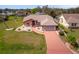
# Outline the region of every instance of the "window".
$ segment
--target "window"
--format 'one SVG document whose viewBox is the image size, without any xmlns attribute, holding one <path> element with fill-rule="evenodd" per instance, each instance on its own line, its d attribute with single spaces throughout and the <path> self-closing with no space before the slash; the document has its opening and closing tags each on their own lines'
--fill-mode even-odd
<svg viewBox="0 0 79 59">
<path fill-rule="evenodd" d="M 76 26 L 76 23 L 72 23 L 72 26 Z"/>
<path fill-rule="evenodd" d="M 27 27 L 28 26 L 31 24 L 27 23 Z"/>
</svg>

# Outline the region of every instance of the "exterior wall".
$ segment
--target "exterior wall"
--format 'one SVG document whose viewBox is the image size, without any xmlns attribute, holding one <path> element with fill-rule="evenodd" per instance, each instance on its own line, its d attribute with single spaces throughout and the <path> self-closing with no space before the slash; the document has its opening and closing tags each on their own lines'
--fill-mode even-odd
<svg viewBox="0 0 79 59">
<path fill-rule="evenodd" d="M 43 31 L 52 31 L 56 30 L 56 26 L 41 26 L 43 27 Z"/>
<path fill-rule="evenodd" d="M 63 25 L 67 28 L 79 28 L 79 23 L 76 23 L 76 26 L 72 26 L 72 23 L 68 23 L 64 17 L 63 15 L 59 17 L 60 21 L 59 19 L 59 23 Z"/>
<path fill-rule="evenodd" d="M 79 23 L 76 23 L 76 26 L 72 26 L 72 23 L 69 23 L 69 28 L 79 28 Z"/>
<path fill-rule="evenodd" d="M 25 21 L 24 24 L 26 26 L 32 26 L 32 19 Z"/>
<path fill-rule="evenodd" d="M 26 26 L 32 26 L 32 21 L 34 20 L 31 19 L 24 22 L 25 27 Z M 35 20 L 35 25 L 33 25 L 37 27 L 40 26 L 40 22 L 36 21 Z"/>
<path fill-rule="evenodd" d="M 69 26 L 69 25 L 65 19 L 63 15 L 59 17 L 60 21 L 59 19 L 59 23 L 68 28 Z"/>
<path fill-rule="evenodd" d="M 77 23 L 76 27 L 79 27 L 79 23 Z"/>
<path fill-rule="evenodd" d="M 56 30 L 56 26 L 54 25 L 50 25 L 44 26 L 46 25 L 41 26 L 40 23 L 41 22 L 37 22 L 36 20 L 34 28 L 35 27 L 37 30 L 42 31 L 52 31 Z M 24 26 L 28 27 L 32 27 L 32 21 L 34 20 L 31 19 L 29 20 L 28 20 L 24 22 Z"/>
</svg>

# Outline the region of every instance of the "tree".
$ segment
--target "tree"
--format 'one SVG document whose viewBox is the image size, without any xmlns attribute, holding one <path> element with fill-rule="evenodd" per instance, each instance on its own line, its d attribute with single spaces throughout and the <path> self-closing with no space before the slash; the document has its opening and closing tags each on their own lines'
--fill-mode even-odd
<svg viewBox="0 0 79 59">
<path fill-rule="evenodd" d="M 48 7 L 48 5 L 42 7 L 42 12 L 45 13 Z"/>
<path fill-rule="evenodd" d="M 62 11 L 58 9 L 52 9 L 52 11 L 50 11 L 50 14 L 48 14 L 55 18 L 57 16 L 61 15 L 62 13 Z"/>
<path fill-rule="evenodd" d="M 39 12 L 39 9 L 38 8 L 34 8 L 30 11 L 34 14 L 37 12 Z"/>
<path fill-rule="evenodd" d="M 52 9 L 48 7 L 48 5 L 42 7 L 42 12 L 46 14 L 50 14 L 50 12 Z"/>
<path fill-rule="evenodd" d="M 56 13 L 53 9 L 50 13 L 51 16 L 55 18 L 56 14 Z"/>
<path fill-rule="evenodd" d="M 7 16 L 2 19 L 2 20 L 6 28 L 9 28 L 7 24 L 6 23 L 7 19 L 8 21 L 8 16 Z"/>
<path fill-rule="evenodd" d="M 38 12 L 42 12 L 42 10 L 40 6 L 37 7 L 38 11 Z"/>
<path fill-rule="evenodd" d="M 27 13 L 27 15 L 31 14 L 31 12 L 32 14 L 31 9 L 25 9 L 25 10 Z"/>
</svg>

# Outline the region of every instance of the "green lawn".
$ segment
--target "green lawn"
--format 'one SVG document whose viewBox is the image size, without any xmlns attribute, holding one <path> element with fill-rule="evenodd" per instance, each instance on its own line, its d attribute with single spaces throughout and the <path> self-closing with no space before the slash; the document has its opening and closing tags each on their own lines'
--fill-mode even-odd
<svg viewBox="0 0 79 59">
<path fill-rule="evenodd" d="M 61 39 L 66 42 L 68 42 L 72 44 L 74 50 L 78 50 L 79 48 L 79 29 L 71 29 L 67 34 L 66 32 L 67 36 L 66 38 L 64 35 L 60 35 Z M 72 41 L 69 41 L 70 40 Z M 72 42 L 74 43 L 71 43 Z"/>
<path fill-rule="evenodd" d="M 33 32 L 17 32 L 13 30 L 9 31 L 4 30 L 6 29 L 6 25 L 5 27 L 4 23 L 0 23 L 0 54 L 26 54 L 24 53 L 31 54 L 41 54 L 46 53 L 46 43 L 44 35 L 35 33 Z M 22 23 L 23 19 L 20 17 L 17 18 L 15 22 L 14 18 L 16 18 L 14 16 L 10 16 L 9 21 L 6 22 L 6 23 L 9 27 L 9 28 L 13 27 L 11 28 L 17 28 L 17 27 L 22 25 Z"/>
<path fill-rule="evenodd" d="M 8 31 L 0 31 L 0 53 L 46 53 L 46 44 L 45 39 L 43 35 L 32 32 L 22 32 Z"/>
<path fill-rule="evenodd" d="M 69 33 L 67 34 L 71 34 L 74 35 L 78 40 L 79 38 L 79 29 L 71 29 L 73 30 Z"/>
<path fill-rule="evenodd" d="M 5 22 L 8 27 L 11 28 L 16 28 L 22 25 L 23 23 L 23 17 L 10 16 L 9 16 L 8 20 L 9 18 L 9 20 Z M 0 23 L 0 30 L 6 29 L 6 27 L 4 23 Z"/>
</svg>

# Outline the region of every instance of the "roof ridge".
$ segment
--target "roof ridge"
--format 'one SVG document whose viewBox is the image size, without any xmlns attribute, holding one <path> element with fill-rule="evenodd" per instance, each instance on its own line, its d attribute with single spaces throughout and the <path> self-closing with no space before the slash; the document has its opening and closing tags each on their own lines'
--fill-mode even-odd
<svg viewBox="0 0 79 59">
<path fill-rule="evenodd" d="M 40 23 L 42 24 L 46 23 L 48 21 L 47 17 L 47 15 L 45 19 L 47 19 Z"/>
</svg>

